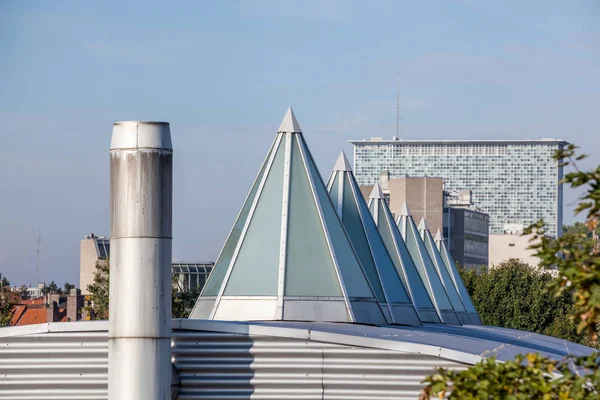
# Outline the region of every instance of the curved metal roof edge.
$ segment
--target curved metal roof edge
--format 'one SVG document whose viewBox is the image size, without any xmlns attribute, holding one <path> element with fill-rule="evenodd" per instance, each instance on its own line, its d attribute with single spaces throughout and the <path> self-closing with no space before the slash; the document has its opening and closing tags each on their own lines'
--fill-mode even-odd
<svg viewBox="0 0 600 400">
<path fill-rule="evenodd" d="M 217 332 L 247 334 L 320 341 L 321 342 L 341 344 L 353 346 L 364 347 L 434 356 L 468 364 L 474 364 L 482 360 L 482 356 L 467 353 L 432 345 L 414 343 L 388 339 L 383 339 L 353 334 L 333 332 L 327 332 L 323 330 L 316 330 L 311 327 L 289 326 L 283 326 L 273 323 L 251 323 L 239 321 L 226 321 L 181 319 L 178 329 L 187 330 L 208 330 Z M 393 329 L 388 327 L 376 327 L 372 328 Z M 351 324 L 338 324 L 343 327 Z M 356 325 L 360 327 L 369 325 Z"/>
<path fill-rule="evenodd" d="M 487 356 L 496 356 L 500 361 L 513 358 L 519 352 L 540 352 L 553 358 L 562 357 L 565 350 L 568 354 L 591 353 L 594 349 L 548 336 L 511 329 L 478 325 L 474 326 L 424 325 L 423 327 L 381 326 L 341 323 L 326 323 L 279 321 L 258 321 L 254 322 L 180 319 L 172 319 L 171 329 L 181 331 L 204 331 L 310 340 L 322 342 L 433 356 L 465 364 L 475 364 Z M 73 332 L 108 333 L 108 320 L 54 323 L 0 328 L 0 338 L 6 338 L 48 333 Z"/>
<path fill-rule="evenodd" d="M 171 329 L 197 331 L 201 330 L 226 333 L 255 335 L 318 341 L 328 343 L 334 343 L 352 346 L 365 347 L 386 350 L 420 354 L 443 358 L 467 364 L 475 364 L 484 358 L 476 355 L 436 346 L 369 337 L 346 333 L 328 332 L 321 330 L 315 330 L 311 327 L 289 326 L 281 326 L 267 322 L 255 323 L 240 321 L 197 320 L 192 319 L 172 319 Z M 108 321 L 86 321 L 40 324 L 15 327 L 7 327 L 0 329 L 0 338 L 14 337 L 37 334 L 67 332 L 89 332 L 108 331 Z M 387 327 L 379 327 L 383 330 Z"/>
</svg>

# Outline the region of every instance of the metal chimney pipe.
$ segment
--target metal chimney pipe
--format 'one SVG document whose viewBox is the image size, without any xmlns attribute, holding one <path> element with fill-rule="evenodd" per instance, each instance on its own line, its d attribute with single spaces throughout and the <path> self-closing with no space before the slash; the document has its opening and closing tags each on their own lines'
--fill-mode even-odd
<svg viewBox="0 0 600 400">
<path fill-rule="evenodd" d="M 164 122 L 127 121 L 114 123 L 110 151 L 110 189 L 111 205 L 109 346 L 108 391 L 110 400 L 171 400 L 171 319 L 172 193 L 172 148 L 169 124 Z"/>
</svg>

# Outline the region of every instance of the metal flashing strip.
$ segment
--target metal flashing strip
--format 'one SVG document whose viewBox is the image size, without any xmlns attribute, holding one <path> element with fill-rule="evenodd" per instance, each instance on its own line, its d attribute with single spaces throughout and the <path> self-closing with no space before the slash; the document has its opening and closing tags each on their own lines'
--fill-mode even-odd
<svg viewBox="0 0 600 400">
<path fill-rule="evenodd" d="M 285 142 L 284 168 L 282 208 L 281 223 L 280 246 L 277 295 L 277 306 L 275 319 L 283 319 L 283 306 L 284 298 L 285 274 L 287 247 L 287 233 L 289 206 L 289 197 L 290 191 L 292 146 L 293 134 L 288 132 L 285 135 L 286 144 Z"/>
</svg>

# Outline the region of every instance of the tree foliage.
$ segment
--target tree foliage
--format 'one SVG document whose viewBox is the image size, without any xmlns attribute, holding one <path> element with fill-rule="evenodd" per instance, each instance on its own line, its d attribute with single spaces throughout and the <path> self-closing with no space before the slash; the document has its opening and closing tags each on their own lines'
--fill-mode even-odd
<svg viewBox="0 0 600 400">
<path fill-rule="evenodd" d="M 571 225 L 563 225 L 563 235 L 569 235 L 573 234 L 578 235 L 583 235 L 587 237 L 592 237 L 594 232 L 590 232 L 588 225 L 585 223 L 580 222 L 576 222 Z M 600 233 L 600 226 L 596 230 L 596 234 Z"/>
<path fill-rule="evenodd" d="M 574 299 L 574 311 L 571 318 L 578 323 L 578 330 L 587 332 L 593 341 L 597 341 L 600 327 L 600 242 L 598 238 L 598 233 L 600 218 L 600 166 L 590 171 L 582 171 L 577 168 L 576 161 L 585 158 L 585 155 L 576 155 L 576 146 L 570 145 L 563 150 L 557 152 L 556 157 L 564 166 L 572 166 L 574 171 L 565 175 L 563 182 L 574 188 L 584 187 L 586 190 L 582 196 L 578 205 L 575 210 L 576 214 L 584 213 L 588 232 L 573 232 L 556 239 L 545 236 L 545 226 L 542 220 L 529 229 L 535 234 L 531 248 L 537 251 L 537 255 L 541 260 L 541 266 L 548 268 L 554 267 L 558 270 L 559 278 L 551 282 L 551 288 L 557 289 L 559 293 L 571 293 Z"/>
<path fill-rule="evenodd" d="M 575 399 L 596 400 L 600 399 L 598 391 L 600 384 L 600 372 L 597 367 L 599 361 L 598 354 L 586 357 L 568 357 L 560 361 L 551 360 L 538 354 L 518 355 L 514 361 L 498 362 L 493 358 L 487 358 L 468 369 L 461 371 L 451 371 L 443 368 L 438 370 L 438 374 L 426 378 L 427 385 L 419 399 L 424 400 L 432 397 L 467 400 L 483 399 L 532 400 L 566 400 Z"/>
<path fill-rule="evenodd" d="M 181 285 L 179 281 L 175 275 L 173 278 L 172 307 L 172 318 L 187 318 L 190 314 L 193 307 L 200 293 L 200 288 L 198 287 L 190 291 L 185 290 Z"/>
<path fill-rule="evenodd" d="M 62 289 L 58 287 L 58 285 L 52 280 L 48 285 L 44 287 L 43 292 L 43 293 L 47 294 L 51 294 L 62 293 Z"/>
<path fill-rule="evenodd" d="M 69 294 L 71 290 L 75 288 L 75 285 L 68 282 L 66 282 L 63 287 L 64 287 L 64 293 Z"/>
<path fill-rule="evenodd" d="M 0 272 L 0 328 L 8 325 L 11 319 L 14 307 L 16 303 L 14 302 L 12 294 L 10 290 L 10 283 L 6 277 L 3 277 Z"/>
<path fill-rule="evenodd" d="M 86 288 L 90 294 L 86 300 L 91 300 L 84 308 L 84 313 L 92 320 L 107 320 L 109 315 L 109 286 L 110 268 L 109 261 L 107 258 L 106 262 L 96 262 L 96 270 L 94 273 L 93 283 Z"/>
<path fill-rule="evenodd" d="M 464 282 L 483 323 L 486 325 L 503 327 L 535 332 L 589 345 L 589 341 L 585 335 L 578 334 L 576 325 L 568 320 L 568 316 L 573 312 L 572 296 L 568 293 L 562 293 L 558 295 L 556 290 L 546 290 L 548 284 L 554 279 L 551 274 L 528 265 L 517 259 L 511 259 L 501 263 L 490 271 L 459 270 Z"/>
<path fill-rule="evenodd" d="M 582 171 L 576 166 L 576 161 L 583 159 L 586 155 L 576 155 L 576 146 L 569 145 L 555 154 L 555 158 L 563 166 L 571 166 L 574 170 L 566 174 L 561 184 L 568 183 L 571 187 L 586 189 L 574 213 L 584 213 L 586 232 L 579 226 L 569 230 L 560 238 L 545 236 L 546 228 L 543 220 L 535 224 L 524 233 L 533 233 L 530 247 L 536 251 L 541 267 L 556 270 L 559 275 L 554 279 L 549 280 L 546 287 L 559 298 L 570 298 L 572 304 L 570 312 L 563 322 L 557 321 L 549 329 L 571 331 L 566 321 L 577 326 L 577 332 L 586 334 L 592 344 L 598 344 L 598 332 L 600 328 L 600 242 L 598 233 L 600 218 L 600 166 L 592 170 Z M 514 361 L 498 362 L 492 359 L 486 359 L 464 371 L 458 372 L 440 368 L 435 375 L 429 376 L 423 381 L 426 385 L 422 393 L 422 400 L 432 397 L 456 399 L 544 399 L 581 399 L 600 400 L 600 356 L 597 352 L 589 356 L 575 359 L 567 358 L 559 362 L 532 354 L 517 357 Z M 532 313 L 531 308 L 522 309 L 523 314 Z M 473 289 L 473 280 L 465 279 Z"/>
</svg>

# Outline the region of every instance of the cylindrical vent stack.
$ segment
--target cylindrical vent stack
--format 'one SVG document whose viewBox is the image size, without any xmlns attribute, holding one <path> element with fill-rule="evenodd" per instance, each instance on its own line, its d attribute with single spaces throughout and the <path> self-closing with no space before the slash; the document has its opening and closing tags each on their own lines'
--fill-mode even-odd
<svg viewBox="0 0 600 400">
<path fill-rule="evenodd" d="M 114 123 L 110 151 L 110 191 L 111 205 L 109 351 L 109 400 L 171 400 L 171 315 L 172 199 L 172 148 L 169 124 L 162 122 L 127 121 Z"/>
</svg>

